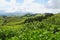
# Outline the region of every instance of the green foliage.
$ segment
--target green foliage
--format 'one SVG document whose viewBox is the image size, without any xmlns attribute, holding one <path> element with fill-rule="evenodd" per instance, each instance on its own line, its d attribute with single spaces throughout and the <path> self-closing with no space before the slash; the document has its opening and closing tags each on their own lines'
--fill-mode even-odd
<svg viewBox="0 0 60 40">
<path fill-rule="evenodd" d="M 44 15 L 37 14 L 33 15 L 27 14 L 27 15 L 20 17 L 2 17 L 1 15 L 0 20 L 0 40 L 60 40 L 60 14 L 53 14 L 55 15 L 51 14 L 42 14 Z"/>
</svg>

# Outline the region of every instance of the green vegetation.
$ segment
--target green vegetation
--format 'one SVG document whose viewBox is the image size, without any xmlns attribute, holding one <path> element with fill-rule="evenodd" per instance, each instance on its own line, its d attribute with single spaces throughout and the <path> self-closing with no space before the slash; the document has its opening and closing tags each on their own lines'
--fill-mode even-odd
<svg viewBox="0 0 60 40">
<path fill-rule="evenodd" d="M 44 14 L 27 14 L 23 16 L 20 17 L 16 16 L 9 17 L 5 16 L 0 16 L 0 40 L 60 40 L 60 14 L 54 14 L 50 13 L 52 14 L 46 13 Z"/>
</svg>

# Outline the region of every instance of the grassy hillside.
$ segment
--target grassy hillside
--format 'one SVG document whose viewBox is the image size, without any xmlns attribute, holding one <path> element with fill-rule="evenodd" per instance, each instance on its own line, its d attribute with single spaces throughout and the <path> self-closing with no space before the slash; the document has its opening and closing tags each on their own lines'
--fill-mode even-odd
<svg viewBox="0 0 60 40">
<path fill-rule="evenodd" d="M 19 17 L 18 16 L 8 17 L 4 16 L 0 16 L 0 40 L 60 40 L 60 14 L 51 14 L 48 13 L 44 14 L 27 14 L 23 16 Z"/>
</svg>

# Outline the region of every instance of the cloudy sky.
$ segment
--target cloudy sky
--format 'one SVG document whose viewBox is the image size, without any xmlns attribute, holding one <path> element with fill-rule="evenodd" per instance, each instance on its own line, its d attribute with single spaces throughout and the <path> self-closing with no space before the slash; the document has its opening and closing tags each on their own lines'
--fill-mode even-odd
<svg viewBox="0 0 60 40">
<path fill-rule="evenodd" d="M 52 13 L 50 12 L 55 13 L 60 12 L 60 0 L 0 0 L 0 12 L 1 10 L 6 12 L 6 13 L 19 12 L 19 11 L 24 12 L 28 12 L 39 13 L 43 13 L 47 12 Z"/>
</svg>

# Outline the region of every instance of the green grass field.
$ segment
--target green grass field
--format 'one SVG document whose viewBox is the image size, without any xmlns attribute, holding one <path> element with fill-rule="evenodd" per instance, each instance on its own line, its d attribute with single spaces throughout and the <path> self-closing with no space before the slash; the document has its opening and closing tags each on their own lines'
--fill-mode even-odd
<svg viewBox="0 0 60 40">
<path fill-rule="evenodd" d="M 0 40 L 60 40 L 60 14 L 34 14 L 36 15 L 32 14 L 34 15 L 27 14 L 21 17 L 17 16 L 12 17 L 9 17 L 5 16 L 7 17 L 0 16 Z"/>
</svg>

